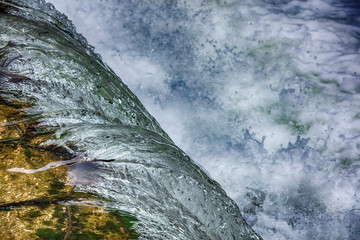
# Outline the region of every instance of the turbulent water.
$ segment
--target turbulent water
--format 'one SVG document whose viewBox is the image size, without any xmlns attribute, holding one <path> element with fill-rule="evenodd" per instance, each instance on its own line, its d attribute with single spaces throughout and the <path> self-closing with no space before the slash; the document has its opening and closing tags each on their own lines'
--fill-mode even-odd
<svg viewBox="0 0 360 240">
<path fill-rule="evenodd" d="M 106 61 L 137 95 L 174 141 L 197 162 L 201 164 L 237 203 L 249 224 L 266 239 L 360 239 L 360 188 L 359 169 L 360 141 L 360 5 L 355 1 L 325 0 L 290 0 L 166 1 L 145 0 L 141 1 L 97 0 L 93 1 L 50 0 L 59 10 L 67 14 L 74 23 Z"/>
<path fill-rule="evenodd" d="M 38 169 L 10 168 L 9 171 L 31 174 L 64 164 L 69 164 L 68 184 L 75 185 L 75 191 L 92 193 L 107 199 L 106 207 L 133 214 L 139 220 L 133 226 L 142 239 L 261 239 L 245 222 L 236 203 L 229 198 L 218 184 L 213 180 L 182 151 L 176 146 L 159 125 L 127 87 L 102 61 L 100 56 L 96 55 L 83 37 L 77 34 L 73 26 L 66 17 L 55 10 L 53 6 L 42 1 L 6 1 L 0 0 L 0 97 L 8 101 L 14 100 L 28 103 L 31 107 L 21 110 L 26 114 L 25 119 L 35 119 L 39 124 L 53 129 L 57 138 L 48 141 L 44 144 L 60 146 L 77 157 L 70 160 L 51 163 Z"/>
</svg>

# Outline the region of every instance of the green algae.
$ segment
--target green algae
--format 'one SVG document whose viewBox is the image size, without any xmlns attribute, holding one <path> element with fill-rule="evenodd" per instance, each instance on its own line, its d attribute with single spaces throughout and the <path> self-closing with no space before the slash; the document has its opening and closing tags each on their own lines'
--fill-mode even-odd
<svg viewBox="0 0 360 240">
<path fill-rule="evenodd" d="M 31 150 L 28 148 L 27 147 L 24 151 L 24 153 L 27 158 L 31 158 L 32 154 Z"/>
<path fill-rule="evenodd" d="M 56 232 L 52 229 L 48 228 L 39 228 L 41 229 L 37 229 L 36 234 L 40 239 L 45 240 L 60 240 L 64 239 L 64 234 L 62 233 L 54 233 Z"/>
<path fill-rule="evenodd" d="M 67 136 L 68 134 L 68 132 L 64 132 L 60 134 L 60 139 L 61 139 Z"/>
</svg>

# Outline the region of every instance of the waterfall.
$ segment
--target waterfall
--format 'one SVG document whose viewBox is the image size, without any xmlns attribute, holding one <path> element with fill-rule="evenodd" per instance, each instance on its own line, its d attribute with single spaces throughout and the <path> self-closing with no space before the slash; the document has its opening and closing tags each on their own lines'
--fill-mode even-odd
<svg viewBox="0 0 360 240">
<path fill-rule="evenodd" d="M 47 191 L 50 196 L 47 204 L 61 204 L 68 212 L 73 210 L 69 206 L 87 206 L 88 202 L 80 200 L 69 200 L 67 195 L 56 198 L 52 197 L 72 185 L 75 193 L 90 194 L 101 198 L 101 205 L 104 211 L 119 211 L 135 218 L 132 227 L 141 239 L 261 239 L 244 220 L 236 203 L 228 197 L 219 184 L 208 176 L 203 169 L 178 148 L 136 97 L 122 81 L 103 61 L 86 42 L 85 38 L 77 33 L 71 22 L 51 5 L 39 0 L 0 0 L 0 96 L 5 109 L 12 107 L 19 117 L 15 121 L 12 114 L 3 115 L 7 118 L 1 126 L 15 135 L 2 135 L 3 147 L 16 145 L 18 149 L 24 147 L 24 154 L 19 162 L 0 168 L 5 177 L 14 176 L 30 178 L 66 167 L 65 179 L 54 180 Z M 70 216 L 78 216 L 68 213 L 64 233 L 57 228 L 49 227 L 29 230 L 30 234 L 34 230 L 39 238 L 47 234 L 56 237 L 63 236 L 67 239 L 80 233 L 74 230 L 77 223 L 73 223 Z M 24 184 L 29 187 L 23 191 L 24 197 L 16 197 L 4 200 L 2 207 L 9 207 L 10 214 L 15 206 L 36 205 L 40 200 L 33 199 L 28 189 L 33 189 L 36 185 Z M 55 154 L 59 159 L 41 164 L 37 157 L 44 153 Z M 45 215 L 44 210 L 40 209 L 31 216 Z M 52 221 L 44 220 L 40 225 L 52 226 Z M 40 141 L 37 137 L 45 135 L 49 137 Z M 2 153 L 9 159 L 10 153 Z M 44 186 L 49 183 L 42 179 Z M 3 222 L 11 221 L 4 217 Z"/>
</svg>

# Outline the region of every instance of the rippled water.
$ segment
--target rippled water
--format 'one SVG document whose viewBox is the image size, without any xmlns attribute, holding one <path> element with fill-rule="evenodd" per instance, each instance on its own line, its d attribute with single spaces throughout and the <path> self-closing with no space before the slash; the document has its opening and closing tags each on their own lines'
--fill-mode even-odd
<svg viewBox="0 0 360 240">
<path fill-rule="evenodd" d="M 67 164 L 71 164 L 67 184 L 75 185 L 75 191 L 92 193 L 107 199 L 106 207 L 127 212 L 134 215 L 139 221 L 134 224 L 135 229 L 143 239 L 260 239 L 244 221 L 237 206 L 214 180 L 210 179 L 189 157 L 174 144 L 152 116 L 148 112 L 122 81 L 102 62 L 101 57 L 95 54 L 84 38 L 76 33 L 71 23 L 51 6 L 41 1 L 0 1 L 0 42 L 1 70 L 0 75 L 1 97 L 7 101 L 13 100 L 30 103 L 32 107 L 22 110 L 25 114 L 25 119 L 36 119 L 40 125 L 54 129 L 56 137 L 47 141 L 45 145 L 62 147 L 76 157 L 70 160 L 54 162 L 37 169 L 9 168 L 8 172 L 21 172 L 25 174 L 32 174 Z"/>
<path fill-rule="evenodd" d="M 51 0 L 59 10 L 67 14 L 114 71 L 127 83 L 174 141 L 178 145 L 211 174 L 237 203 L 249 224 L 266 239 L 360 239 L 359 166 L 360 140 L 360 67 L 360 33 L 359 4 L 355 1 L 318 0 L 298 1 L 293 0 L 275 1 L 256 0 L 232 1 L 119 1 L 115 0 L 86 2 L 65 0 Z"/>
</svg>

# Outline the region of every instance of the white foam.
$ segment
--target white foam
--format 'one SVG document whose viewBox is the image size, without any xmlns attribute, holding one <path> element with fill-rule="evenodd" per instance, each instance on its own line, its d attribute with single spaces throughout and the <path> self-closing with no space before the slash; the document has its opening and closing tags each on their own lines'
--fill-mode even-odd
<svg viewBox="0 0 360 240">
<path fill-rule="evenodd" d="M 360 134 L 359 111 L 360 52 L 358 46 L 360 29 L 335 18 L 346 18 L 346 12 L 329 0 L 299 1 L 277 1 L 273 4 L 267 1 L 253 0 L 210 3 L 197 1 L 177 2 L 177 6 L 148 1 L 143 1 L 131 9 L 128 3 L 93 1 L 89 2 L 64 0 L 51 0 L 59 10 L 65 12 L 105 60 L 135 93 L 174 141 L 192 157 L 209 171 L 212 177 L 220 183 L 241 208 L 251 201 L 246 197 L 250 187 L 262 190 L 267 197 L 262 208 L 255 209 L 257 219 L 253 227 L 267 239 L 305 239 L 312 234 L 319 238 L 336 238 L 337 234 L 348 235 L 341 217 L 335 217 L 353 209 L 359 204 L 359 196 L 353 196 L 358 185 L 356 176 L 341 178 L 350 174 L 339 166 L 341 161 L 356 161 L 360 153 L 358 142 Z M 295 150 L 288 149 L 278 152 L 290 142 L 295 143 L 297 135 L 309 139 L 310 150 L 299 145 Z M 303 204 L 307 201 L 314 204 L 314 211 L 320 211 L 319 215 L 308 213 Z M 291 226 L 289 218 L 306 218 Z M 244 129 L 248 129 L 252 135 L 251 139 L 245 137 Z M 304 198 L 297 191 L 305 191 L 309 199 Z M 296 198 L 302 210 L 290 209 L 296 206 Z M 292 199 L 291 203 L 285 204 L 288 199 Z M 244 214 L 250 219 L 255 216 Z M 328 218 L 320 218 L 321 213 Z M 266 140 L 261 144 L 263 135 Z"/>
</svg>

